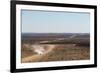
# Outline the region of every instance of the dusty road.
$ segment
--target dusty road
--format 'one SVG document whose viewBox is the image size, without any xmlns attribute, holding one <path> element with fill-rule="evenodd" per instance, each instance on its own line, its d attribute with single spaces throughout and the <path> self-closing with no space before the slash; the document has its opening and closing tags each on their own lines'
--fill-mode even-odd
<svg viewBox="0 0 100 73">
<path fill-rule="evenodd" d="M 38 61 L 44 56 L 50 52 L 54 49 L 55 45 L 46 45 L 46 50 L 42 53 L 44 54 L 38 54 L 26 57 L 22 58 L 21 62 L 24 63 L 30 62 L 33 61 L 35 62 Z"/>
</svg>

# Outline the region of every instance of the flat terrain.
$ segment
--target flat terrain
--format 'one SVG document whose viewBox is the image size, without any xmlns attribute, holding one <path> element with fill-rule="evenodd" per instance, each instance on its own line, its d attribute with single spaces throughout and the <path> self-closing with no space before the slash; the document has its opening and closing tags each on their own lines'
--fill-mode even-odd
<svg viewBox="0 0 100 73">
<path fill-rule="evenodd" d="M 48 48 L 53 50 L 51 50 L 47 53 L 41 55 L 37 54 L 33 51 L 28 49 L 29 50 L 24 51 L 26 50 L 22 51 L 22 63 L 35 62 L 40 62 L 55 61 L 64 61 L 69 60 L 67 61 L 72 60 L 86 60 L 90 58 L 90 51 L 89 47 L 84 47 L 76 46 L 73 44 L 66 44 L 60 45 L 62 44 L 57 44 L 53 45 L 56 47 L 53 48 Z"/>
<path fill-rule="evenodd" d="M 39 62 L 57 61 L 64 61 L 79 60 L 86 60 L 90 59 L 90 34 L 88 33 L 30 33 L 32 34 L 28 33 L 24 33 L 23 35 L 22 33 L 21 46 L 21 61 L 22 63 Z"/>
</svg>

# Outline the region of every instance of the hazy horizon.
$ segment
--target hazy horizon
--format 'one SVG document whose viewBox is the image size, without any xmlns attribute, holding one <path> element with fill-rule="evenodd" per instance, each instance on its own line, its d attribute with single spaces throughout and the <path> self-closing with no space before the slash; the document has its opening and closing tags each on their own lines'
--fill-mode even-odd
<svg viewBox="0 0 100 73">
<path fill-rule="evenodd" d="M 37 32 L 22 32 L 22 35 L 24 33 L 28 33 L 33 34 L 31 33 L 35 34 L 33 33 L 40 34 L 41 34 L 41 32 L 35 33 Z M 51 33 L 44 33 L 42 34 L 60 34 L 58 31 L 57 33 L 56 32 L 54 33 L 49 32 Z M 66 33 L 64 32 L 65 33 L 62 32 L 61 34 L 75 34 L 75 33 Z M 89 33 L 77 33 L 76 34 L 91 34 Z"/>
</svg>

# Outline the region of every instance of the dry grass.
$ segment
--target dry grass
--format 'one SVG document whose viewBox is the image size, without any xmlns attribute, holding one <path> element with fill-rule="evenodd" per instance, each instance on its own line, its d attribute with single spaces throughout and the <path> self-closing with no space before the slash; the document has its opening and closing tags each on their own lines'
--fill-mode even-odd
<svg viewBox="0 0 100 73">
<path fill-rule="evenodd" d="M 90 48 L 88 47 L 76 46 L 72 44 L 62 44 L 64 45 L 58 44 L 52 44 L 55 45 L 55 48 L 54 48 L 48 53 L 42 55 L 38 55 L 30 50 L 29 48 L 25 48 L 25 46 L 23 50 L 22 48 L 22 55 L 21 60 L 22 58 L 22 63 L 35 62 L 41 62 L 56 61 L 61 61 L 76 60 L 85 60 L 90 59 Z"/>
<path fill-rule="evenodd" d="M 20 47 L 22 48 L 21 51 L 21 58 L 28 57 L 28 56 L 32 56 L 33 54 L 37 54 L 31 50 L 30 49 L 30 48 L 24 46 Z"/>
<path fill-rule="evenodd" d="M 89 48 L 78 47 L 66 46 L 65 48 L 61 47 L 62 48 L 57 47 L 52 51 L 46 55 L 41 59 L 44 59 L 40 61 L 58 61 L 71 60 L 80 60 L 89 59 Z"/>
</svg>

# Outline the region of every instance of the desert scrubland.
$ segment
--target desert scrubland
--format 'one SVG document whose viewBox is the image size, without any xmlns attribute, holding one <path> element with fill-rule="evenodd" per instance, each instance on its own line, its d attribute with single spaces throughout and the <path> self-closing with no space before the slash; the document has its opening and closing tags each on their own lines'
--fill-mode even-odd
<svg viewBox="0 0 100 73">
<path fill-rule="evenodd" d="M 90 59 L 90 45 L 89 34 L 43 34 L 45 35 L 39 34 L 33 34 L 35 35 L 31 34 L 29 37 L 29 34 L 24 34 L 22 37 L 21 52 L 21 61 L 22 63 L 41 62 L 57 61 L 65 61 L 80 60 L 86 60 Z"/>
</svg>

